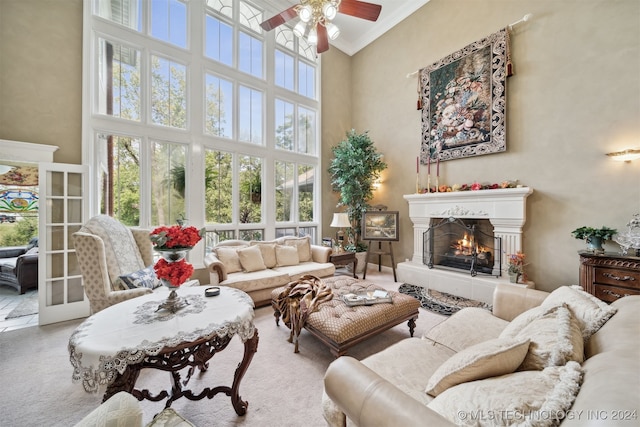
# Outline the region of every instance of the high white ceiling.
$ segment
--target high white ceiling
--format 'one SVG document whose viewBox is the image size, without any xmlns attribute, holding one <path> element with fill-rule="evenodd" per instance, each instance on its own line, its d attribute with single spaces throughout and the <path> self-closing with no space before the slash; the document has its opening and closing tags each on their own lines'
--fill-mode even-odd
<svg viewBox="0 0 640 427">
<path fill-rule="evenodd" d="M 367 0 L 368 2 L 382 5 L 381 14 L 376 22 L 361 19 L 339 13 L 333 22 L 339 27 L 341 34 L 336 40 L 330 41 L 330 45 L 334 46 L 349 55 L 353 55 L 386 32 L 429 1 L 430 0 Z M 264 4 L 272 10 L 273 14 L 265 13 L 265 20 L 279 12 L 300 2 L 296 0 L 256 0 L 259 4 Z M 295 18 L 292 23 L 298 22 Z"/>
</svg>

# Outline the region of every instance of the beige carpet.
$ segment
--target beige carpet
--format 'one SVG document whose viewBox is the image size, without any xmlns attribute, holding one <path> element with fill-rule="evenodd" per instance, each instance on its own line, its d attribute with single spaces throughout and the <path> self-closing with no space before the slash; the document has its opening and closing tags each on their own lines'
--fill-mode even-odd
<svg viewBox="0 0 640 427">
<path fill-rule="evenodd" d="M 256 323 L 260 339 L 257 352 L 241 384 L 240 395 L 249 402 L 247 415 L 241 417 L 236 415 L 228 397 L 220 393 L 213 398 L 194 402 L 183 398 L 171 406 L 198 426 L 326 426 L 321 411 L 322 378 L 327 367 L 333 358 L 327 349 L 305 331 L 301 334 L 299 354 L 293 354 L 293 345 L 287 342 L 288 330 L 285 326 L 276 327 L 271 307 L 256 309 Z M 69 361 L 67 346 L 69 337 L 80 320 L 39 327 L 31 327 L 0 334 L 0 377 L 2 382 L 0 404 L 0 423 L 3 427 L 24 426 L 72 426 L 101 402 L 102 394 L 87 394 L 81 385 L 71 382 L 72 367 Z M 196 390 L 199 380 L 208 386 L 230 385 L 234 370 L 242 357 L 243 346 L 235 337 L 227 348 L 213 357 L 209 371 L 200 379 L 195 375 L 189 386 Z M 361 359 L 409 336 L 408 327 L 402 324 L 353 348 L 349 354 Z M 169 374 L 153 370 L 144 370 L 138 384 L 148 385 L 155 392 L 170 386 Z M 416 338 L 446 318 L 421 309 L 415 334 Z M 164 404 L 144 401 L 145 423 L 162 409 Z M 397 290 L 399 284 L 391 284 L 386 288 Z"/>
</svg>

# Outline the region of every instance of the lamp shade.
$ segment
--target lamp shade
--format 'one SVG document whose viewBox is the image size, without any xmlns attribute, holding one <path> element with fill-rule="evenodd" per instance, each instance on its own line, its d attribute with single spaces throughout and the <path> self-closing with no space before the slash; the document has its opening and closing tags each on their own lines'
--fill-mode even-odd
<svg viewBox="0 0 640 427">
<path fill-rule="evenodd" d="M 348 227 L 347 228 L 351 226 L 347 213 L 334 213 L 332 221 L 330 225 L 332 227 L 340 228 L 344 227 Z"/>
</svg>

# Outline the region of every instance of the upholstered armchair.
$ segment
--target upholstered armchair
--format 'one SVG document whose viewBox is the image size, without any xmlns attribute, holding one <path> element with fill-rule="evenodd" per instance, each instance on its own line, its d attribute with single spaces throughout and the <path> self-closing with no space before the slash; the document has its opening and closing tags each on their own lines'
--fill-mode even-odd
<svg viewBox="0 0 640 427">
<path fill-rule="evenodd" d="M 92 314 L 97 312 L 116 303 L 152 292 L 151 288 L 142 286 L 128 289 L 122 278 L 145 269 L 153 265 L 153 257 L 152 244 L 149 238 L 149 230 L 129 228 L 110 216 L 100 215 L 92 218 L 77 232 L 73 234 L 74 243 L 79 266 L 82 273 L 84 290 L 90 302 Z"/>
<path fill-rule="evenodd" d="M 24 246 L 6 247 L 0 248 L 0 285 L 5 285 L 13 287 L 22 295 L 28 290 L 38 288 L 38 238 L 32 238 L 28 245 Z"/>
</svg>

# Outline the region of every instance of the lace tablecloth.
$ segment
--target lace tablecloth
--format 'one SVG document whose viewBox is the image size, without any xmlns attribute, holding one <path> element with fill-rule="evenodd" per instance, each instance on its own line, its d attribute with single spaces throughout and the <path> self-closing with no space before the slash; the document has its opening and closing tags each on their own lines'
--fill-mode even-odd
<svg viewBox="0 0 640 427">
<path fill-rule="evenodd" d="M 75 383 L 81 381 L 86 391 L 95 393 L 100 385 L 110 385 L 118 375 L 123 373 L 129 365 L 139 363 L 147 356 L 159 354 L 162 350 L 198 340 L 237 335 L 244 342 L 252 338 L 255 332 L 253 302 L 247 294 L 237 289 L 222 286 L 220 296 L 204 297 L 206 286 L 178 288 L 177 292 L 179 296 L 187 299 L 189 305 L 174 313 L 164 310 L 156 311 L 157 307 L 168 298 L 169 290 L 163 290 L 122 302 L 107 308 L 87 318 L 74 332 L 70 338 L 68 347 L 70 355 L 70 361 L 74 368 L 72 379 Z"/>
</svg>

